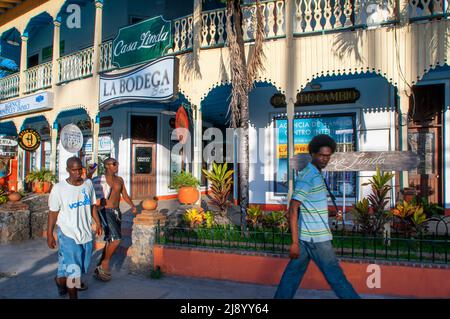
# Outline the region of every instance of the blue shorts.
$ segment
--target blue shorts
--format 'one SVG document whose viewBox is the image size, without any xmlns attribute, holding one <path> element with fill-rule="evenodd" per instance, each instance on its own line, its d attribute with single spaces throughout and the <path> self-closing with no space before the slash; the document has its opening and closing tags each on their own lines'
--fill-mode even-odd
<svg viewBox="0 0 450 319">
<path fill-rule="evenodd" d="M 65 236 L 62 232 L 58 226 L 57 232 L 59 248 L 58 253 L 58 265 L 57 276 L 58 278 L 65 277 L 76 278 L 80 278 L 82 273 L 87 273 L 91 258 L 93 247 L 93 241 L 83 244 L 77 244 L 72 238 Z"/>
</svg>

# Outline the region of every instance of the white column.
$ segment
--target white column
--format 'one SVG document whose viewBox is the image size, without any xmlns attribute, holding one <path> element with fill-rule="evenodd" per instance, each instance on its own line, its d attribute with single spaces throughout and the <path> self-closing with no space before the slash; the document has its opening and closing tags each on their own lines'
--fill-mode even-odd
<svg viewBox="0 0 450 319">
<path fill-rule="evenodd" d="M 51 145 L 50 164 L 50 169 L 55 175 L 56 173 L 56 167 L 57 147 L 57 143 L 58 129 L 58 125 L 56 120 L 54 120 L 51 129 Z"/>
<path fill-rule="evenodd" d="M 58 61 L 60 57 L 60 28 L 61 22 L 57 20 L 54 20 L 53 46 L 52 67 L 52 88 L 54 89 L 59 81 L 59 61 Z"/>
<path fill-rule="evenodd" d="M 28 40 L 28 36 L 26 35 L 22 35 L 21 38 L 22 41 L 21 46 L 20 70 L 19 91 L 19 96 L 23 96 L 26 88 L 26 77 L 25 72 L 27 68 L 27 54 Z"/>
<path fill-rule="evenodd" d="M 193 175 L 200 180 L 201 179 L 202 151 L 202 113 L 198 105 L 193 106 L 194 112 L 194 125 L 193 134 L 194 132 L 193 141 L 194 148 L 193 161 Z"/>
<path fill-rule="evenodd" d="M 293 128 L 295 108 L 294 103 L 296 94 L 295 79 L 295 70 L 291 70 L 295 65 L 295 52 L 293 49 L 293 17 L 294 7 L 291 1 L 287 1 L 286 4 L 286 50 L 285 48 L 286 56 L 286 64 L 285 68 L 286 80 L 286 102 L 287 110 L 288 132 L 287 141 L 288 139 L 288 203 L 292 195 L 294 177 L 290 162 L 294 155 L 294 132 Z"/>
<path fill-rule="evenodd" d="M 399 139 L 400 151 L 408 151 L 408 120 L 409 100 L 409 96 L 407 92 L 403 90 L 399 90 L 398 96 L 399 102 Z M 402 189 L 409 186 L 409 180 L 408 171 L 401 172 L 400 187 Z"/>
<path fill-rule="evenodd" d="M 92 161 L 98 164 L 98 159 L 99 141 L 100 121 L 100 116 L 98 113 L 92 120 L 92 128 L 93 126 L 92 135 Z M 94 175 L 96 175 L 97 171 L 96 172 Z"/>
</svg>

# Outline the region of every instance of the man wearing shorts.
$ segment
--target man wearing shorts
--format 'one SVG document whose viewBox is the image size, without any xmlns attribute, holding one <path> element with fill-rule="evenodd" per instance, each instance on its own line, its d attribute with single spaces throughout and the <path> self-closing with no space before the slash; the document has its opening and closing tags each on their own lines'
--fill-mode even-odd
<svg viewBox="0 0 450 319">
<path fill-rule="evenodd" d="M 106 282 L 112 279 L 110 268 L 110 260 L 120 243 L 122 237 L 121 232 L 121 223 L 122 215 L 119 206 L 122 195 L 124 199 L 131 207 L 131 211 L 136 214 L 136 208 L 129 196 L 126 190 L 123 179 L 117 176 L 118 168 L 118 162 L 113 158 L 109 158 L 104 161 L 105 170 L 105 174 L 94 178 L 93 182 L 97 198 L 100 199 L 100 216 L 104 230 L 106 244 L 103 250 L 101 258 L 95 271 L 95 278 Z"/>
<path fill-rule="evenodd" d="M 68 291 L 70 299 L 78 299 L 77 291 L 85 289 L 81 282 L 81 274 L 86 273 L 89 265 L 92 252 L 93 240 L 92 228 L 93 226 L 92 219 L 96 222 L 94 227 L 96 235 L 101 235 L 102 231 L 98 214 L 94 204 L 96 200 L 94 189 L 91 180 L 82 180 L 82 163 L 80 159 L 76 157 L 72 157 L 67 160 L 67 170 L 69 174 L 68 178 L 56 184 L 51 191 L 48 202 L 49 206 L 48 224 L 47 231 L 47 241 L 49 249 L 56 249 L 56 243 L 53 234 L 55 224 L 57 225 L 58 251 L 58 268 L 55 280 L 60 296 L 65 295 Z"/>
</svg>

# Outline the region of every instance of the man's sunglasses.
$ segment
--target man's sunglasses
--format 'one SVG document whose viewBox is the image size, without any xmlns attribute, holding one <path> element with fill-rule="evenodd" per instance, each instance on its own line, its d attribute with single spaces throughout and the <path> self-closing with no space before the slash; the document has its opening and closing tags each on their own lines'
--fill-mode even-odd
<svg viewBox="0 0 450 319">
<path fill-rule="evenodd" d="M 108 163 L 105 165 L 110 165 L 117 166 L 118 164 L 118 162 L 111 162 L 113 163 Z"/>
</svg>

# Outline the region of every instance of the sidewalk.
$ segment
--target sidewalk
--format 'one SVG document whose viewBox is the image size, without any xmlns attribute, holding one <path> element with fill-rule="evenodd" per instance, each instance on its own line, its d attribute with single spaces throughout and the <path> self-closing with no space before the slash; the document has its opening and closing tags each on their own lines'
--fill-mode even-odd
<svg viewBox="0 0 450 319">
<path fill-rule="evenodd" d="M 113 281 L 106 283 L 100 282 L 92 277 L 95 261 L 101 256 L 98 250 L 93 257 L 89 273 L 84 279 L 90 289 L 79 293 L 79 299 L 96 299 L 111 298 L 126 299 L 130 298 L 145 299 L 271 299 L 277 287 L 224 281 L 171 276 L 164 276 L 160 279 L 152 279 L 141 276 L 128 274 L 123 264 L 125 256 L 121 254 L 114 257 L 113 264 Z M 57 251 L 48 249 L 45 239 L 37 239 L 18 244 L 0 246 L 0 299 L 27 298 L 59 299 L 53 279 L 56 273 L 57 261 Z M 336 298 L 332 291 L 307 290 L 299 290 L 295 298 L 302 299 L 332 299 Z M 363 298 L 393 298 L 386 296 L 363 295 Z"/>
</svg>

